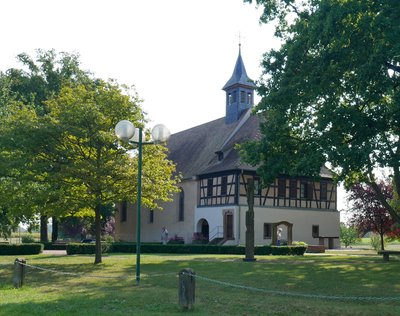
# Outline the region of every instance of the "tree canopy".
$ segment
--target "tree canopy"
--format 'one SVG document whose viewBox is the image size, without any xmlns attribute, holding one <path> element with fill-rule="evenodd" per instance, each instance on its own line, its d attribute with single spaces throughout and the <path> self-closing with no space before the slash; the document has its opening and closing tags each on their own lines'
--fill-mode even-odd
<svg viewBox="0 0 400 316">
<path fill-rule="evenodd" d="M 101 262 L 100 228 L 101 210 L 105 208 L 114 208 L 114 203 L 125 200 L 134 203 L 136 196 L 137 158 L 128 152 L 132 149 L 119 146 L 114 130 L 116 123 L 123 119 L 128 119 L 138 126 L 144 126 L 145 120 L 140 106 L 141 101 L 134 91 L 111 80 L 105 81 L 84 75 L 84 80 L 63 80 L 60 87 L 47 94 L 38 105 L 23 98 L 12 98 L 6 105 L 7 109 L 2 117 L 0 138 L 1 160 L 8 171 L 2 183 L 9 184 L 9 194 L 13 196 L 6 206 L 16 214 L 35 213 L 44 209 L 48 215 L 66 216 L 67 215 L 94 216 L 96 229 L 96 254 L 95 263 Z M 173 175 L 175 167 L 166 157 L 166 149 L 163 145 L 147 146 L 143 153 L 143 205 L 153 208 L 157 208 L 157 201 L 165 201 L 171 199 L 171 194 L 177 190 L 175 184 L 179 181 L 179 177 Z M 22 189 L 19 194 L 16 189 Z"/>
<path fill-rule="evenodd" d="M 370 186 L 359 184 L 353 186 L 347 199 L 351 206 L 350 210 L 350 216 L 349 220 L 350 224 L 356 228 L 361 235 L 371 232 L 378 234 L 380 236 L 381 244 L 381 249 L 384 250 L 384 236 L 389 234 L 392 236 L 396 233 L 397 229 L 395 226 L 395 222 L 377 197 L 375 191 Z M 378 184 L 380 190 L 387 200 L 391 200 L 393 194 L 391 185 L 382 180 Z"/>
<path fill-rule="evenodd" d="M 242 149 L 244 160 L 260 167 L 258 171 L 268 183 L 279 174 L 319 176 L 321 165 L 327 164 L 333 171 L 337 181 L 344 181 L 347 187 L 357 183 L 367 183 L 372 187 L 385 207 L 396 221 L 400 222 L 399 206 L 389 202 L 381 192 L 374 174 L 375 168 L 388 168 L 393 183 L 395 197 L 400 195 L 400 70 L 399 66 L 400 58 L 400 2 L 388 0 L 379 1 L 369 0 L 255 0 L 256 4 L 265 8 L 260 19 L 263 23 L 275 22 L 277 35 L 282 41 L 281 47 L 265 53 L 262 63 L 263 73 L 258 84 L 258 90 L 263 99 L 254 110 L 262 119 L 260 140 L 247 143 Z M 393 77 L 388 74 L 389 69 L 395 71 Z"/>
</svg>

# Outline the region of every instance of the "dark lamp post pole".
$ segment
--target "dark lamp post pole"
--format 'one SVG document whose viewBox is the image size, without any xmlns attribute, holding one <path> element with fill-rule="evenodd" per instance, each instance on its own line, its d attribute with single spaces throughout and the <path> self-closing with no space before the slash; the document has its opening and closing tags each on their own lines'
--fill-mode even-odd
<svg viewBox="0 0 400 316">
<path fill-rule="evenodd" d="M 142 167 L 143 145 L 150 144 L 155 144 L 165 142 L 169 139 L 170 133 L 168 129 L 164 125 L 160 124 L 156 125 L 152 130 L 152 141 L 146 142 L 143 141 L 143 132 L 142 128 L 135 128 L 131 121 L 123 120 L 118 122 L 115 128 L 115 132 L 117 137 L 123 141 L 135 144 L 138 146 L 138 177 L 137 200 L 137 212 L 136 235 L 136 284 L 139 285 L 140 281 L 140 266 L 141 244 L 141 216 L 142 178 Z M 137 139 L 134 138 L 137 131 Z"/>
</svg>

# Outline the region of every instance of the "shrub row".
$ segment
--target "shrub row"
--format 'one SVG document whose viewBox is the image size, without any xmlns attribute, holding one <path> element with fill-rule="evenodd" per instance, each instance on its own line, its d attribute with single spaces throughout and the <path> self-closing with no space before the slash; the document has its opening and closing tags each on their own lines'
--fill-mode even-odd
<svg viewBox="0 0 400 316">
<path fill-rule="evenodd" d="M 25 244 L 0 244 L 0 255 L 29 255 L 38 254 L 42 252 L 44 248 L 44 244 L 34 243 L 27 243 Z"/>
<path fill-rule="evenodd" d="M 141 245 L 141 253 L 159 253 L 194 254 L 245 254 L 245 246 L 230 246 L 186 244 L 171 244 L 163 245 L 156 243 L 154 244 L 146 243 Z M 306 246 L 259 246 L 255 248 L 255 255 L 304 255 L 307 248 Z M 136 243 L 125 243 L 117 242 L 107 247 L 102 247 L 103 252 L 124 253 L 136 253 Z M 67 245 L 67 254 L 93 254 L 95 251 L 95 244 L 90 244 L 72 243 Z"/>
<path fill-rule="evenodd" d="M 59 243 L 47 242 L 42 244 L 44 244 L 44 250 L 66 250 L 67 244 L 65 243 Z"/>
<path fill-rule="evenodd" d="M 67 255 L 80 254 L 94 254 L 95 252 L 95 244 L 83 243 L 69 243 L 66 247 Z"/>
</svg>

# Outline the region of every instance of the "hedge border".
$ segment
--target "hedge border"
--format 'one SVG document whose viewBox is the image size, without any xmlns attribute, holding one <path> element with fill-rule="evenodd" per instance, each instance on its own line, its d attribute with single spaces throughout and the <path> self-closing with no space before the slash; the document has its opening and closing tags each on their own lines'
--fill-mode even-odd
<svg viewBox="0 0 400 316">
<path fill-rule="evenodd" d="M 158 243 L 150 244 L 150 243 L 141 244 L 141 253 L 164 253 L 187 254 L 228 254 L 245 255 L 245 246 L 229 246 L 211 245 L 189 244 L 172 244 L 162 245 Z M 306 246 L 255 246 L 255 255 L 304 255 L 307 248 Z M 116 253 L 136 253 L 136 243 L 129 243 L 117 242 L 103 248 L 103 252 Z M 95 244 L 69 243 L 66 248 L 68 255 L 77 254 L 95 254 Z"/>
<path fill-rule="evenodd" d="M 44 245 L 39 243 L 27 243 L 23 244 L 0 244 L 0 255 L 33 255 L 42 253 L 44 248 Z"/>
</svg>

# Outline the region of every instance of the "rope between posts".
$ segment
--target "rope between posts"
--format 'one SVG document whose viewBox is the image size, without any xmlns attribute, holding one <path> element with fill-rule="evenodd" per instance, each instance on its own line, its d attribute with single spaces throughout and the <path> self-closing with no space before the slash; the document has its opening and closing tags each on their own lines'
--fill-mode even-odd
<svg viewBox="0 0 400 316">
<path fill-rule="evenodd" d="M 332 300 L 363 301 L 400 301 L 400 297 L 378 297 L 348 296 L 326 295 L 322 295 L 301 293 L 285 292 L 287 291 L 270 290 L 264 289 L 235 284 L 227 282 L 216 280 L 201 276 L 197 274 L 192 274 L 183 272 L 182 274 L 185 274 L 198 279 L 225 286 L 243 289 L 246 290 L 276 295 L 285 296 L 307 298 L 319 299 Z"/>
<path fill-rule="evenodd" d="M 101 278 L 102 279 L 128 279 L 135 278 L 135 276 L 107 276 L 93 275 L 89 275 L 82 273 L 65 272 L 41 267 L 19 262 L 19 264 L 23 265 L 30 268 L 47 272 L 50 272 L 60 274 L 73 276 L 80 277 Z M 176 275 L 176 273 L 167 273 L 163 274 L 159 274 L 147 275 L 140 276 L 141 279 L 146 278 L 157 277 L 171 275 Z"/>
</svg>

